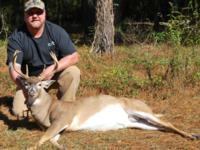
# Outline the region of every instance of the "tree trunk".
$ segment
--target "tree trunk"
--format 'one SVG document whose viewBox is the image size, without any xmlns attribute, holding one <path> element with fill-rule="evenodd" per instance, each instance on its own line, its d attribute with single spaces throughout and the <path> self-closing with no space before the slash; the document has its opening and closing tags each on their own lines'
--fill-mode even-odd
<svg viewBox="0 0 200 150">
<path fill-rule="evenodd" d="M 97 1 L 96 10 L 96 26 L 95 31 L 94 40 L 92 44 L 92 48 L 91 51 L 97 53 L 111 53 L 111 55 L 114 51 L 114 23 L 113 4 L 113 0 L 99 0 Z"/>
</svg>

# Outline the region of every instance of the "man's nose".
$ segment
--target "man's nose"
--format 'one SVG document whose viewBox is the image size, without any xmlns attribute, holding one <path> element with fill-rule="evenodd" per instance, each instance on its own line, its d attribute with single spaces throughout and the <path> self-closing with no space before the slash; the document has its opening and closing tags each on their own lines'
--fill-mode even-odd
<svg viewBox="0 0 200 150">
<path fill-rule="evenodd" d="M 37 13 L 33 13 L 32 17 L 35 18 L 39 17 L 38 16 L 38 14 Z"/>
</svg>

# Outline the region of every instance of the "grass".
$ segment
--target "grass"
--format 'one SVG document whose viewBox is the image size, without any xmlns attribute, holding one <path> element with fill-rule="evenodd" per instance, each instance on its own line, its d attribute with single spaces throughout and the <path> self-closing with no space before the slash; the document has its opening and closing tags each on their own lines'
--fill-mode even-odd
<svg viewBox="0 0 200 150">
<path fill-rule="evenodd" d="M 181 47 L 173 48 L 166 45 L 155 46 L 151 45 L 145 45 L 141 46 L 135 45 L 134 46 L 124 47 L 116 47 L 116 52 L 114 56 L 97 56 L 90 54 L 87 48 L 83 48 L 79 51 L 82 57 L 81 63 L 79 65 L 82 71 L 82 79 L 81 87 L 86 88 L 94 88 L 99 92 L 107 93 L 112 94 L 119 96 L 137 96 L 140 90 L 145 90 L 149 88 L 158 89 L 168 88 L 172 89 L 177 87 L 177 84 L 183 84 L 180 86 L 186 86 L 190 85 L 193 86 L 199 82 L 199 73 L 200 69 L 199 62 L 199 47 L 187 47 L 189 48 Z M 84 95 L 83 90 L 79 94 Z"/>
<path fill-rule="evenodd" d="M 145 99 L 148 104 L 152 107 L 154 111 L 165 115 L 165 119 L 170 121 L 175 125 L 187 131 L 196 133 L 200 132 L 199 123 L 200 125 L 200 96 L 199 92 L 200 88 L 199 84 L 200 76 L 200 47 L 171 47 L 168 45 L 133 45 L 129 46 L 115 46 L 116 52 L 112 57 L 108 55 L 100 56 L 89 53 L 89 47 L 78 47 L 78 51 L 81 55 L 81 59 L 78 66 L 81 70 L 81 83 L 76 97 L 95 95 L 102 93 L 118 96 L 134 97 L 141 99 Z M 200 143 L 199 141 L 191 141 L 170 133 L 164 133 L 156 131 L 146 131 L 127 129 L 105 132 L 70 132 L 63 135 L 60 140 L 61 143 L 67 145 L 68 149 L 79 150 L 128 150 L 132 149 L 139 150 L 178 150 L 183 149 L 194 150 L 198 150 Z M 6 42 L 0 42 L 0 89 L 0 130 L 1 134 L 0 139 L 0 149 L 4 150 L 22 150 L 34 145 L 40 138 L 44 134 L 39 129 L 33 120 L 27 121 L 28 120 L 17 121 L 15 117 L 9 112 L 12 105 L 12 100 L 15 90 L 15 86 L 9 77 L 5 63 L 6 59 Z M 48 142 L 39 148 L 42 150 L 54 150 L 55 148 Z"/>
</svg>

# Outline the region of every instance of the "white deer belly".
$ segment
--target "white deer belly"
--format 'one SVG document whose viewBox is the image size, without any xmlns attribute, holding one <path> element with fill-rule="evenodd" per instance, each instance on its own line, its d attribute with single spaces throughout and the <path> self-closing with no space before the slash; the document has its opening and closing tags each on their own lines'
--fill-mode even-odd
<svg viewBox="0 0 200 150">
<path fill-rule="evenodd" d="M 86 121 L 81 124 L 79 122 L 79 118 L 75 116 L 71 125 L 71 128 L 78 130 L 90 130 L 99 131 L 114 130 L 131 126 L 131 123 L 129 119 L 128 120 L 128 115 L 126 111 L 122 108 L 120 104 L 114 104 L 106 107 L 105 108 L 89 117 L 88 118 Z"/>
</svg>

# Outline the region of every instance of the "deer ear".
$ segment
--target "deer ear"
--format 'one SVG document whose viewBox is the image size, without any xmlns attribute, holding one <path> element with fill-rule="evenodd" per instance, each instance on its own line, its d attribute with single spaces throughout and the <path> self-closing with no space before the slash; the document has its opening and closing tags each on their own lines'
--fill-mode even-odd
<svg viewBox="0 0 200 150">
<path fill-rule="evenodd" d="M 41 87 L 47 89 L 56 81 L 54 80 L 48 80 L 44 81 L 41 81 Z"/>
</svg>

